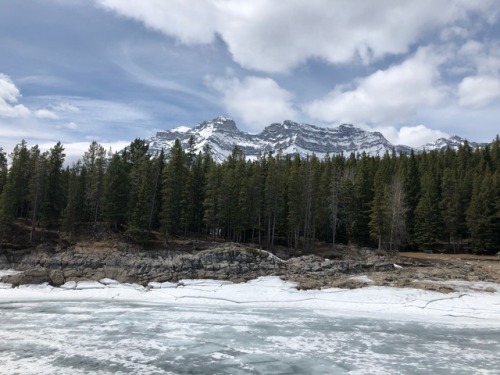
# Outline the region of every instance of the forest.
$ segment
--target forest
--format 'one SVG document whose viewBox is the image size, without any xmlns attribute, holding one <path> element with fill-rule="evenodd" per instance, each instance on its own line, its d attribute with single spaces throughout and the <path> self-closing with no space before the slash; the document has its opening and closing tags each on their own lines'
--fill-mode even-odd
<svg viewBox="0 0 500 375">
<path fill-rule="evenodd" d="M 407 250 L 436 249 L 440 251 L 458 252 L 469 251 L 482 254 L 496 254 L 500 249 L 500 141 L 498 135 L 494 142 L 480 149 L 473 149 L 466 142 L 460 149 L 406 154 L 387 153 L 380 156 L 369 156 L 365 154 L 333 155 L 320 160 L 314 154 L 306 157 L 265 154 L 254 160 L 247 160 L 237 145 L 222 164 L 214 163 L 208 148 L 199 153 L 194 153 L 194 140 L 184 149 L 177 140 L 169 153 L 150 154 L 146 141 L 137 138 L 125 150 L 111 154 L 94 140 L 79 161 L 70 166 L 65 166 L 64 146 L 60 143 L 43 153 L 37 145 L 30 148 L 24 140 L 8 155 L 0 147 L 0 246 L 10 243 L 14 234 L 15 223 L 22 222 L 30 229 L 30 240 L 40 228 L 74 234 L 85 228 L 90 236 L 101 226 L 121 234 L 134 242 L 146 244 L 153 235 L 166 241 L 178 237 L 202 236 L 208 239 L 256 243 L 268 250 L 279 244 L 301 252 L 313 252 L 316 243 L 327 243 L 333 247 L 339 243 L 380 248 L 390 253 Z"/>
</svg>

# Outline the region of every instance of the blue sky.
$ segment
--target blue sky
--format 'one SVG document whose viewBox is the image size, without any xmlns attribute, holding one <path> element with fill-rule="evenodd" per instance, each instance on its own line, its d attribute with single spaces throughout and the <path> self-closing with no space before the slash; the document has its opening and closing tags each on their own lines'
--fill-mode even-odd
<svg viewBox="0 0 500 375">
<path fill-rule="evenodd" d="M 183 125 L 192 125 L 222 115 L 234 118 L 241 130 L 256 133 L 271 123 L 287 119 L 325 126 L 352 123 L 365 129 L 381 131 L 392 143 L 418 146 L 442 136 L 459 135 L 474 141 L 491 141 L 500 131 L 500 8 L 497 1 L 439 0 L 381 0 L 377 1 L 323 0 L 140 0 L 2 0 L 0 4 L 0 146 L 9 153 L 22 139 L 48 149 L 61 140 L 69 157 L 81 156 L 92 139 L 116 151 L 136 138 L 149 138 L 157 131 Z"/>
</svg>

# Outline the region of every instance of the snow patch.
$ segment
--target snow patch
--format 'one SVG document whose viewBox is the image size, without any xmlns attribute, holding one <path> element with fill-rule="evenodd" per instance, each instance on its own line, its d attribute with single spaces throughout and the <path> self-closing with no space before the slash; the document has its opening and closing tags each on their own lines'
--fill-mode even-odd
<svg viewBox="0 0 500 375">
<path fill-rule="evenodd" d="M 305 309 L 329 315 L 342 315 L 390 319 L 403 321 L 438 322 L 450 324 L 491 326 L 500 327 L 500 284 L 486 283 L 452 282 L 454 286 L 461 287 L 460 291 L 446 294 L 421 289 L 372 286 L 352 290 L 333 288 L 318 290 L 298 290 L 296 283 L 281 280 L 279 277 L 262 277 L 240 284 L 236 284 L 225 281 L 213 280 L 182 280 L 177 283 L 150 283 L 148 288 L 135 284 L 120 284 L 110 280 L 104 280 L 106 284 L 96 281 L 67 282 L 61 288 L 54 288 L 47 284 L 33 285 L 25 285 L 13 288 L 7 285 L 0 286 L 0 302 L 47 301 L 88 301 L 117 300 L 159 304 L 165 303 L 186 304 L 191 306 L 202 305 L 223 305 L 231 306 L 242 305 L 259 308 L 263 307 Z M 365 276 L 355 276 L 350 279 L 368 283 L 373 281 Z"/>
</svg>

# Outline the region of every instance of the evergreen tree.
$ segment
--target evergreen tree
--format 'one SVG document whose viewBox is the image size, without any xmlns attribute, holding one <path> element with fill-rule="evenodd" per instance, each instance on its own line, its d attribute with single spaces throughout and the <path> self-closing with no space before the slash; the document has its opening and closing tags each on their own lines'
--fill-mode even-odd
<svg viewBox="0 0 500 375">
<path fill-rule="evenodd" d="M 102 198 L 104 182 L 104 176 L 106 165 L 106 152 L 103 146 L 94 141 L 90 145 L 88 150 L 83 157 L 83 165 L 86 170 L 86 186 L 85 190 L 86 196 L 86 202 L 85 206 L 86 212 L 86 219 L 93 224 L 92 234 L 95 234 L 97 227 L 97 223 L 100 219 Z"/>
<path fill-rule="evenodd" d="M 186 187 L 186 208 L 185 212 L 186 216 L 183 221 L 185 224 L 185 231 L 192 231 L 197 233 L 201 233 L 203 225 L 203 203 L 205 199 L 206 179 L 206 169 L 204 165 L 204 157 L 200 152 L 193 160 L 189 169 Z"/>
<path fill-rule="evenodd" d="M 73 235 L 75 233 L 75 229 L 76 224 L 81 223 L 84 219 L 84 215 L 86 196 L 87 195 L 85 190 L 87 185 L 86 179 L 87 175 L 86 169 L 79 160 L 78 162 L 71 167 L 67 172 L 68 176 L 67 193 L 67 201 L 66 206 L 63 212 L 62 223 L 62 230 Z"/>
<path fill-rule="evenodd" d="M 409 157 L 401 156 L 401 163 L 403 182 L 403 189 L 405 193 L 405 205 L 407 208 L 405 221 L 407 229 L 407 233 L 410 243 L 413 243 L 415 228 L 415 213 L 420 197 L 420 177 L 417 160 L 413 150 L 412 149 Z"/>
<path fill-rule="evenodd" d="M 126 224 L 129 204 L 129 200 L 128 200 L 130 188 L 129 180 L 127 171 L 128 167 L 125 160 L 117 153 L 115 153 L 110 160 L 104 179 L 104 189 L 103 196 L 104 200 L 103 207 L 103 219 L 116 231 L 122 226 Z"/>
<path fill-rule="evenodd" d="M 440 207 L 442 214 L 443 224 L 446 231 L 449 248 L 452 245 L 455 253 L 457 249 L 458 241 L 460 240 L 461 226 L 463 214 L 463 209 L 460 197 L 459 182 L 456 176 L 456 171 L 450 168 L 446 168 L 443 173 L 443 177 L 441 183 L 441 196 Z"/>
<path fill-rule="evenodd" d="M 159 180 L 157 165 L 150 162 L 149 157 L 144 157 L 138 160 L 140 170 L 142 172 L 137 181 L 137 187 L 134 201 L 132 202 L 129 214 L 130 218 L 127 233 L 136 241 L 144 244 L 148 239 L 152 223 L 152 215 L 154 212 L 154 207 L 157 184 L 155 181 Z"/>
<path fill-rule="evenodd" d="M 64 152 L 64 148 L 59 141 L 53 148 L 51 148 L 47 157 L 46 168 L 46 186 L 44 200 L 42 205 L 40 214 L 41 218 L 41 223 L 45 226 L 51 228 L 58 228 L 60 225 L 60 221 L 65 204 L 66 193 L 65 189 L 63 171 L 63 165 L 65 156 Z"/>
<path fill-rule="evenodd" d="M 352 234 L 353 232 L 353 242 L 361 246 L 367 246 L 371 244 L 370 232 L 369 228 L 371 205 L 373 198 L 373 186 L 374 166 L 370 161 L 370 159 L 364 152 L 356 163 L 356 170 L 355 174 L 356 178 L 354 187 L 355 193 L 355 202 L 356 200 Z"/>
<path fill-rule="evenodd" d="M 433 247 L 438 241 L 442 232 L 441 219 L 441 215 L 439 207 L 440 198 L 438 177 L 434 171 L 430 170 L 422 174 L 421 187 L 421 195 L 415 213 L 415 242 L 420 246 L 429 247 Z"/>
<path fill-rule="evenodd" d="M 287 191 L 288 199 L 287 201 L 288 205 L 288 215 L 287 219 L 291 240 L 289 242 L 295 250 L 299 249 L 301 229 L 304 217 L 304 193 L 303 195 L 304 183 L 302 160 L 297 154 L 293 159 L 289 169 L 287 185 L 288 193 Z"/>
<path fill-rule="evenodd" d="M 0 146 L 0 196 L 1 196 L 7 177 L 8 167 L 6 154 Z"/>
<path fill-rule="evenodd" d="M 408 210 L 406 203 L 404 187 L 399 176 L 395 175 L 392 180 L 389 190 L 389 217 L 390 223 L 389 246 L 389 253 L 393 255 L 397 253 L 399 246 L 406 237 L 407 233 L 406 228 L 406 214 Z"/>
<path fill-rule="evenodd" d="M 165 236 L 167 240 L 171 234 L 175 234 L 183 228 L 182 222 L 184 205 L 185 201 L 186 185 L 188 172 L 186 155 L 182 148 L 180 141 L 177 139 L 172 147 L 168 161 L 164 169 L 163 175 L 162 200 L 163 204 L 162 211 L 162 223 L 164 230 Z"/>
<path fill-rule="evenodd" d="M 32 242 L 35 229 L 38 224 L 40 205 L 41 207 L 46 188 L 46 173 L 47 155 L 40 152 L 38 146 L 34 146 L 31 150 L 30 155 L 33 173 L 30 180 L 29 187 L 29 191 L 31 214 L 31 221 L 30 242 Z"/>
<path fill-rule="evenodd" d="M 248 177 L 246 187 L 246 195 L 245 193 L 246 201 L 245 206 L 247 207 L 246 211 L 248 216 L 249 222 L 250 236 L 253 244 L 257 235 L 259 245 L 261 246 L 261 236 L 260 236 L 262 229 L 262 218 L 263 208 L 262 210 L 264 191 L 264 168 L 262 159 L 259 159 L 255 162 L 250 164 L 248 171 Z"/>
<path fill-rule="evenodd" d="M 5 199 L 6 203 L 5 208 L 10 207 L 9 211 L 4 213 L 13 218 L 17 217 L 26 218 L 28 217 L 30 204 L 29 193 L 29 186 L 31 177 L 33 173 L 33 163 L 30 157 L 30 152 L 27 147 L 27 143 L 23 140 L 20 144 L 16 145 L 11 155 L 11 164 L 5 189 Z"/>
<path fill-rule="evenodd" d="M 336 236 L 338 238 L 338 242 L 347 243 L 354 241 L 354 226 L 358 208 L 358 204 L 355 187 L 355 182 L 356 180 L 354 167 L 350 166 L 346 167 L 343 173 L 340 186 L 338 216 L 338 232 Z"/>
<path fill-rule="evenodd" d="M 500 242 L 500 216 L 499 212 L 500 188 L 500 182 L 499 173 L 492 174 L 488 169 L 482 177 L 478 175 L 475 179 L 471 203 L 467 213 L 467 221 L 471 234 L 473 242 L 473 248 L 477 251 L 483 253 L 494 253 L 498 251 L 498 246 Z"/>
<path fill-rule="evenodd" d="M 267 173 L 265 183 L 265 215 L 267 223 L 267 250 L 272 250 L 274 243 L 278 218 L 283 209 L 282 205 L 284 186 L 283 161 L 281 153 L 279 151 L 275 158 L 271 155 L 269 155 L 267 163 Z"/>
<path fill-rule="evenodd" d="M 374 194 L 371 206 L 369 227 L 371 236 L 377 240 L 379 250 L 383 248 L 383 243 L 387 240 L 390 230 L 390 215 L 389 188 L 388 183 L 392 175 L 391 164 L 388 153 L 386 153 L 383 160 L 379 164 L 379 166 L 374 178 Z"/>
<path fill-rule="evenodd" d="M 220 234 L 221 228 L 222 226 L 220 222 L 220 210 L 221 192 L 222 168 L 211 160 L 207 164 L 207 182 L 205 191 L 204 208 L 204 215 L 203 217 L 204 223 L 208 231 L 207 233 L 211 235 L 214 241 Z"/>
</svg>

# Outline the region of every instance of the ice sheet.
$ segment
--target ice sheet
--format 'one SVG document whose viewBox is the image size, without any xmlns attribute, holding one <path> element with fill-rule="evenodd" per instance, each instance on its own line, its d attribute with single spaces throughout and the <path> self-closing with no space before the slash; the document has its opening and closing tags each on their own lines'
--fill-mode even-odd
<svg viewBox="0 0 500 375">
<path fill-rule="evenodd" d="M 298 290 L 295 283 L 284 281 L 277 277 L 262 277 L 245 283 L 236 284 L 225 281 L 209 280 L 182 280 L 177 283 L 152 283 L 146 288 L 136 284 L 121 284 L 113 280 L 68 282 L 58 289 L 46 284 L 36 285 L 28 285 L 12 288 L 4 283 L 0 289 L 0 302 L 80 300 L 91 301 L 113 300 L 134 301 L 148 303 L 203 304 L 220 305 L 244 305 L 260 307 L 273 307 L 309 309 L 326 314 L 365 316 L 402 320 L 427 321 L 431 320 L 447 323 L 500 326 L 500 285 L 491 283 L 477 283 L 455 282 L 460 291 L 446 294 L 420 289 L 373 286 L 351 290 L 334 288 L 317 290 Z M 363 278 L 364 282 L 369 282 L 369 278 Z"/>
</svg>

